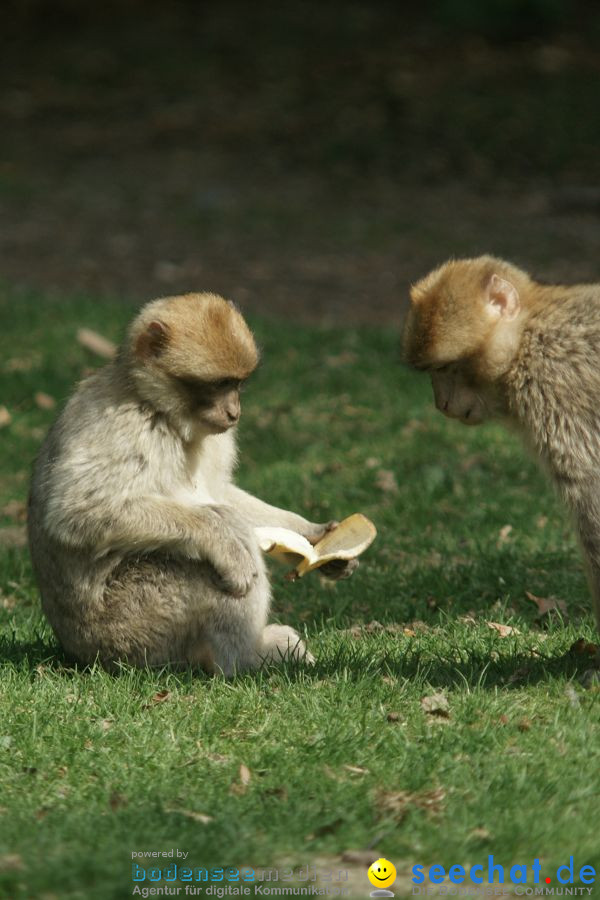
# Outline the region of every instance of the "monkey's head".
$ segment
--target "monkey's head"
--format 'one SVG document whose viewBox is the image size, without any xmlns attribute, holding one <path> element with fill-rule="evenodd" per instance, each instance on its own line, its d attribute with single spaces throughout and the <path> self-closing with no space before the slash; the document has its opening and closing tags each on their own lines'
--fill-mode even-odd
<svg viewBox="0 0 600 900">
<path fill-rule="evenodd" d="M 158 411 L 165 413 L 188 440 L 199 431 L 206 434 L 222 433 L 236 424 L 240 416 L 240 387 L 257 366 L 259 355 L 253 336 L 244 319 L 232 303 L 215 294 L 199 293 L 165 298 L 151 302 L 143 308 L 132 324 L 125 352 L 130 362 L 130 368 L 140 397 Z"/>
<path fill-rule="evenodd" d="M 403 342 L 405 360 L 413 367 L 430 373 L 437 408 L 447 416 L 460 419 L 464 424 L 478 424 L 491 416 L 504 412 L 502 379 L 510 367 L 518 348 L 524 323 L 524 312 L 521 302 L 521 293 L 531 281 L 525 273 L 500 259 L 485 256 L 474 259 L 450 260 L 411 287 L 411 304 L 404 327 Z"/>
</svg>

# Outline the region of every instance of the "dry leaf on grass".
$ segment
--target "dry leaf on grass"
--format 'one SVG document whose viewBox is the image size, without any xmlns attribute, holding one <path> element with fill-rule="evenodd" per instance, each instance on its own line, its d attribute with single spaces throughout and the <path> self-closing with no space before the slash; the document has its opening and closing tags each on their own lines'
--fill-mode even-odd
<svg viewBox="0 0 600 900">
<path fill-rule="evenodd" d="M 25 522 L 27 514 L 27 507 L 24 501 L 17 500 L 11 500 L 0 509 L 0 514 L 19 522 Z"/>
<path fill-rule="evenodd" d="M 368 769 L 363 767 L 347 764 L 343 764 L 342 768 L 349 772 L 350 774 L 360 776 L 365 775 L 370 773 Z"/>
<path fill-rule="evenodd" d="M 380 469 L 377 473 L 375 481 L 375 485 L 382 491 L 385 493 L 398 493 L 399 490 L 395 475 L 393 471 L 385 469 Z"/>
<path fill-rule="evenodd" d="M 516 627 L 499 623 L 488 621 L 486 621 L 486 625 L 491 629 L 497 632 L 500 637 L 504 638 L 514 634 L 515 635 L 522 634 Z"/>
<path fill-rule="evenodd" d="M 509 542 L 510 536 L 513 529 L 513 525 L 507 524 L 500 529 L 497 544 L 498 549 Z"/>
<path fill-rule="evenodd" d="M 29 357 L 13 357 L 7 360 L 4 365 L 4 370 L 7 372 L 30 372 L 35 366 L 39 365 L 40 360 L 35 356 L 31 356 Z"/>
<path fill-rule="evenodd" d="M 14 853 L 15 854 L 5 854 L 0 857 L 0 872 L 16 871 L 20 871 L 25 868 L 22 857 L 18 854 Z"/>
<path fill-rule="evenodd" d="M 190 819 L 201 824 L 208 824 L 214 821 L 214 817 L 203 813 L 185 809 L 181 809 L 170 807 L 165 807 L 163 812 L 173 814 L 178 814 Z"/>
<path fill-rule="evenodd" d="M 352 351 L 344 351 L 337 355 L 325 356 L 325 364 L 331 368 L 338 368 L 353 364 L 358 361 L 358 355 Z"/>
<path fill-rule="evenodd" d="M 553 610 L 559 610 L 563 615 L 567 615 L 567 606 L 565 601 L 557 598 L 551 597 L 546 598 L 538 596 L 529 591 L 525 591 L 525 596 L 537 606 L 539 618 Z"/>
<path fill-rule="evenodd" d="M 4 427 L 10 424 L 12 420 L 12 416 L 8 410 L 5 406 L 0 406 L 0 428 Z"/>
<path fill-rule="evenodd" d="M 429 715 L 447 719 L 450 715 L 449 703 L 447 697 L 441 693 L 434 694 L 424 697 L 420 701 L 423 711 Z"/>
<path fill-rule="evenodd" d="M 40 391 L 35 393 L 34 397 L 34 401 L 38 408 L 45 410 L 50 410 L 54 409 L 56 405 L 56 401 L 53 397 L 46 393 Z"/>
<path fill-rule="evenodd" d="M 0 589 L 0 608 L 8 610 L 13 610 L 16 606 L 18 601 L 16 595 L 4 595 L 2 589 Z"/>
<path fill-rule="evenodd" d="M 251 773 L 248 767 L 242 763 L 239 768 L 238 776 L 240 781 L 234 782 L 230 785 L 229 793 L 235 795 L 242 795 L 246 793 L 251 780 Z"/>
<path fill-rule="evenodd" d="M 468 838 L 476 840 L 489 840 L 491 836 L 489 830 L 484 827 L 476 827 L 469 833 Z"/>
<path fill-rule="evenodd" d="M 569 652 L 577 655 L 594 656 L 600 651 L 600 647 L 596 644 L 588 641 L 583 638 L 580 638 L 573 643 L 569 649 Z"/>
<path fill-rule="evenodd" d="M 377 799 L 377 807 L 380 812 L 391 816 L 398 821 L 402 821 L 411 809 L 421 809 L 431 816 L 437 816 L 443 811 L 445 795 L 444 788 L 437 788 L 428 791 L 416 792 L 399 791 L 395 792 L 381 792 Z"/>
<path fill-rule="evenodd" d="M 19 526 L 9 526 L 4 528 L 0 528 L 0 546 L 12 548 L 18 548 L 25 547 L 27 544 L 26 528 Z"/>
<path fill-rule="evenodd" d="M 77 341 L 84 347 L 99 356 L 108 359 L 112 359 L 116 354 L 116 345 L 112 342 L 91 329 L 82 328 L 77 331 Z"/>
<path fill-rule="evenodd" d="M 151 697 L 149 702 L 143 705 L 143 709 L 151 708 L 152 705 L 156 705 L 164 702 L 171 697 L 171 692 L 167 690 L 162 690 L 157 692 Z"/>
</svg>

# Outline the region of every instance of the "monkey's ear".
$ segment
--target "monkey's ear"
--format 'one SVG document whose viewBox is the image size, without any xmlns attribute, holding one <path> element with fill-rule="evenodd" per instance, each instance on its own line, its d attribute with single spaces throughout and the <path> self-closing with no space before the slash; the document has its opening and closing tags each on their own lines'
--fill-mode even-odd
<svg viewBox="0 0 600 900">
<path fill-rule="evenodd" d="M 169 342 L 170 332 L 169 328 L 165 323 L 158 320 L 155 320 L 150 322 L 137 339 L 135 349 L 136 355 L 144 358 L 160 356 Z"/>
<path fill-rule="evenodd" d="M 487 291 L 487 302 L 488 308 L 494 318 L 498 319 L 502 318 L 507 321 L 511 321 L 515 319 L 519 313 L 521 305 L 518 291 L 512 283 L 495 274 L 493 274 L 488 284 Z"/>
</svg>

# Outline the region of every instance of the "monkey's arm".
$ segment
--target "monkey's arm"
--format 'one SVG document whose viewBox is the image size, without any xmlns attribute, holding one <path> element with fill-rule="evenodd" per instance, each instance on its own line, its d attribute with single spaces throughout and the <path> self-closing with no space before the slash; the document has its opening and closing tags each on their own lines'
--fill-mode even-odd
<svg viewBox="0 0 600 900">
<path fill-rule="evenodd" d="M 251 554 L 245 545 L 246 533 L 242 527 L 234 529 L 217 508 L 207 506 L 185 507 L 170 499 L 151 496 L 122 501 L 118 504 L 100 503 L 87 506 L 79 515 L 75 508 L 62 516 L 51 516 L 46 520 L 52 522 L 52 530 L 63 543 L 81 548 L 92 547 L 96 559 L 112 551 L 128 553 L 150 552 L 162 549 L 184 558 L 208 562 L 215 569 L 221 586 L 229 593 L 242 596 L 248 592 L 257 574 Z"/>
<path fill-rule="evenodd" d="M 226 494 L 227 501 L 231 503 L 245 520 L 254 527 L 269 526 L 286 528 L 304 536 L 314 544 L 328 531 L 332 530 L 338 523 L 334 520 L 327 523 L 312 523 L 296 513 L 281 509 L 264 502 L 234 485 L 229 485 Z M 359 565 L 357 560 L 335 560 L 320 567 L 319 573 L 332 580 L 340 580 L 350 577 Z"/>
<path fill-rule="evenodd" d="M 234 485 L 229 485 L 226 492 L 226 501 L 232 504 L 240 515 L 253 527 L 269 526 L 286 528 L 303 536 L 314 543 L 335 526 L 336 522 L 324 523 L 311 523 L 303 517 L 290 511 L 284 510 L 266 503 Z"/>
</svg>

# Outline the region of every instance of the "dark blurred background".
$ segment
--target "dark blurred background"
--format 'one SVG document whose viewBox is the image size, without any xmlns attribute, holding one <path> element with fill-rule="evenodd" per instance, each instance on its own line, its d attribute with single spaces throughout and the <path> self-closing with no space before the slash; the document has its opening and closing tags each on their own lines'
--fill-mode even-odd
<svg viewBox="0 0 600 900">
<path fill-rule="evenodd" d="M 55 291 L 117 296 L 137 301 L 181 290 L 209 289 L 223 292 L 251 310 L 332 321 L 397 321 L 411 281 L 448 256 L 492 252 L 505 255 L 547 279 L 600 279 L 600 5 L 569 0 L 445 0 L 394 2 L 299 0 L 277 2 L 121 0 L 99 4 L 71 0 L 4 1 L 1 45 L 0 278 L 6 282 Z"/>
</svg>

